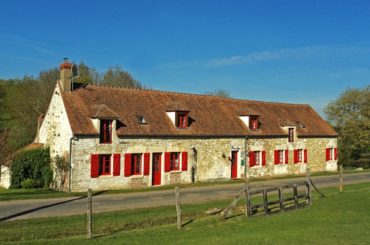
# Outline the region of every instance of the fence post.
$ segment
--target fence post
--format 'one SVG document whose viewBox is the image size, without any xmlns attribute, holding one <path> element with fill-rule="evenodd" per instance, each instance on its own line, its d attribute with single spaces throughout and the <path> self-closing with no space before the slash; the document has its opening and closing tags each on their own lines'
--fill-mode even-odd
<svg viewBox="0 0 370 245">
<path fill-rule="evenodd" d="M 342 192 L 343 190 L 343 165 L 340 165 L 339 168 L 339 191 Z"/>
<path fill-rule="evenodd" d="M 298 208 L 298 196 L 297 185 L 295 184 L 293 184 L 294 201 L 295 208 Z"/>
<path fill-rule="evenodd" d="M 283 212 L 284 212 L 284 202 L 283 198 L 282 187 L 279 187 L 278 192 L 279 197 L 280 211 Z"/>
<path fill-rule="evenodd" d="M 182 214 L 181 206 L 180 201 L 180 196 L 179 187 L 175 187 L 176 206 L 177 218 L 177 229 L 180 230 L 181 230 L 182 226 L 181 214 Z"/>
<path fill-rule="evenodd" d="M 263 191 L 263 197 L 264 211 L 267 216 L 268 213 L 268 201 L 267 192 L 265 188 Z"/>
<path fill-rule="evenodd" d="M 93 189 L 89 188 L 87 194 L 87 238 L 90 239 L 92 238 L 92 190 Z"/>
<path fill-rule="evenodd" d="M 312 205 L 312 196 L 310 182 L 311 177 L 310 174 L 310 168 L 307 168 L 306 171 L 306 182 L 307 180 L 306 186 L 307 190 L 306 192 L 307 196 L 307 200 L 306 203 L 310 205 Z"/>
<path fill-rule="evenodd" d="M 245 192 L 246 202 L 245 209 L 246 207 L 245 214 L 247 218 L 249 215 L 249 182 L 246 178 L 245 185 Z"/>
</svg>

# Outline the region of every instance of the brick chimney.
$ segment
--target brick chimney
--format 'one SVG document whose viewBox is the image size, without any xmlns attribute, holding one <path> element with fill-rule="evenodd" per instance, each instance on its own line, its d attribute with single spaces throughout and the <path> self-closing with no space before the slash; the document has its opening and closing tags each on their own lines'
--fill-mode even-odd
<svg viewBox="0 0 370 245">
<path fill-rule="evenodd" d="M 64 62 L 60 65 L 60 83 L 62 92 L 70 92 L 72 88 L 72 64 L 68 62 L 68 58 L 64 58 Z"/>
</svg>

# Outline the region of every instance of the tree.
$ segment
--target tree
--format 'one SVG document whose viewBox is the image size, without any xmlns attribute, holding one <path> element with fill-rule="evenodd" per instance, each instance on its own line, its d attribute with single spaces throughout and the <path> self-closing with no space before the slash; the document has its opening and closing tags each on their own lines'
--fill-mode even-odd
<svg viewBox="0 0 370 245">
<path fill-rule="evenodd" d="M 120 67 L 118 66 L 113 66 L 115 67 L 111 67 L 104 73 L 102 83 L 107 85 L 114 86 L 132 88 L 141 88 L 143 87 L 140 82 L 133 78 L 131 74 Z"/>
<path fill-rule="evenodd" d="M 79 78 L 77 78 L 77 82 L 89 84 L 99 84 L 101 81 L 101 75 L 97 72 L 95 68 L 92 68 L 88 66 L 83 62 L 79 62 L 81 63 L 77 64 L 77 68 L 79 76 Z"/>
<path fill-rule="evenodd" d="M 204 93 L 207 95 L 217 96 L 226 98 L 230 98 L 231 97 L 229 91 L 222 89 L 219 89 L 212 91 Z"/>
<path fill-rule="evenodd" d="M 367 167 L 370 163 L 368 157 L 370 150 L 370 85 L 362 89 L 346 89 L 339 97 L 339 98 L 327 105 L 324 111 L 329 121 L 334 127 L 338 133 L 338 145 L 340 156 L 339 160 L 341 164 L 347 165 Z"/>
</svg>

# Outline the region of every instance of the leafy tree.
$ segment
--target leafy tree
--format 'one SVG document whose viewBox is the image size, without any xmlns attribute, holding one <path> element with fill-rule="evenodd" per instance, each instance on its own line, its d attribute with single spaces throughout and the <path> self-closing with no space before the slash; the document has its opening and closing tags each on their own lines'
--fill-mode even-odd
<svg viewBox="0 0 370 245">
<path fill-rule="evenodd" d="M 140 82 L 133 78 L 131 74 L 120 67 L 118 66 L 113 66 L 115 67 L 111 67 L 104 73 L 102 83 L 107 85 L 114 86 L 122 87 L 135 88 L 140 88 L 144 87 L 140 84 Z"/>
<path fill-rule="evenodd" d="M 368 156 L 370 149 L 370 85 L 362 89 L 347 89 L 341 94 L 339 98 L 327 105 L 324 111 L 327 116 L 328 120 L 334 127 L 338 133 L 338 145 L 340 156 L 339 160 L 341 164 L 347 165 L 367 167 L 370 163 Z"/>
<path fill-rule="evenodd" d="M 222 97 L 229 98 L 231 97 L 229 91 L 222 89 L 218 89 L 213 91 L 207 92 L 204 94 L 209 95 Z"/>
<path fill-rule="evenodd" d="M 79 62 L 81 63 L 77 64 L 77 68 L 79 75 L 79 79 L 78 77 L 76 81 L 82 83 L 90 84 L 95 83 L 99 84 L 101 81 L 101 75 L 97 72 L 95 68 L 92 68 L 88 66 L 83 62 Z"/>
</svg>

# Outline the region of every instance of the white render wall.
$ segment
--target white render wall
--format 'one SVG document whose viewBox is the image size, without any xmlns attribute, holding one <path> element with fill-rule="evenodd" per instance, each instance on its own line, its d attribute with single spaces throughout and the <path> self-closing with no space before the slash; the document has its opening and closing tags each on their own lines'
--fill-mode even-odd
<svg viewBox="0 0 370 245">
<path fill-rule="evenodd" d="M 8 166 L 0 165 L 0 186 L 5 188 L 9 188 L 11 183 L 10 184 L 11 179 L 11 175 L 10 168 Z"/>
<path fill-rule="evenodd" d="M 47 112 L 40 128 L 38 138 L 37 136 L 36 142 L 45 144 L 50 147 L 51 158 L 58 155 L 67 157 L 69 150 L 69 143 L 70 139 L 73 135 L 69 122 L 59 87 L 59 82 L 55 89 Z"/>
</svg>

